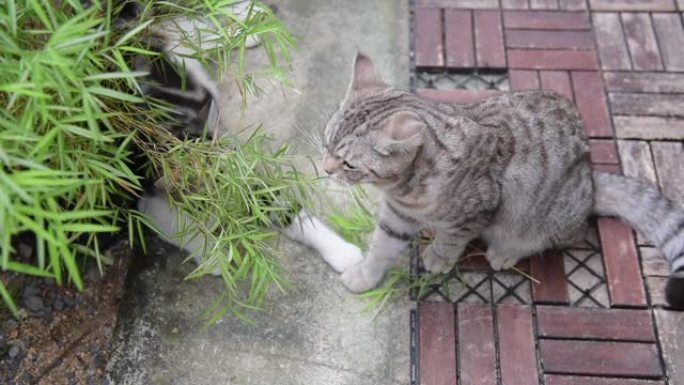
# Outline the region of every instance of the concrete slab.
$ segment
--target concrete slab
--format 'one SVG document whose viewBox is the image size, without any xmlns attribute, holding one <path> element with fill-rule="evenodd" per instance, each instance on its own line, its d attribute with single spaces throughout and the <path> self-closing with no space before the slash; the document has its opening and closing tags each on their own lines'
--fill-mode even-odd
<svg viewBox="0 0 684 385">
<path fill-rule="evenodd" d="M 681 358 L 684 357 L 684 331 L 681 326 L 684 325 L 684 312 L 669 311 L 661 309 L 654 309 L 660 343 L 670 385 L 684 385 L 684 360 Z"/>
<path fill-rule="evenodd" d="M 337 274 L 308 249 L 281 239 L 282 264 L 292 287 L 285 293 L 273 291 L 264 310 L 255 314 L 251 325 L 230 316 L 207 328 L 202 327 L 201 313 L 222 290 L 220 278 L 208 277 L 195 281 L 183 280 L 194 266 L 181 263 L 183 258 L 174 248 L 152 238 L 148 247 L 155 256 L 152 263 L 129 277 L 129 293 L 121 308 L 120 324 L 116 330 L 114 351 L 106 373 L 114 384 L 235 384 L 239 385 L 340 384 L 358 385 L 405 384 L 409 382 L 409 304 L 406 300 L 392 304 L 376 317 L 363 311 L 366 303 L 345 290 Z M 243 127 L 248 124 L 262 122 L 278 140 L 290 143 L 307 143 L 303 138 L 310 134 L 320 134 L 329 115 L 334 111 L 345 92 L 352 60 L 357 48 L 371 55 L 389 82 L 404 88 L 408 87 L 408 2 L 349 0 L 330 1 L 284 0 L 276 3 L 279 14 L 289 28 L 301 38 L 299 51 L 293 54 L 293 78 L 299 92 L 283 90 L 278 86 L 262 84 L 265 92 L 259 97 L 251 100 L 249 112 L 237 113 L 235 98 L 225 97 L 222 122 L 229 127 Z M 313 146 L 301 146 L 300 153 L 318 158 L 317 149 Z M 264 59 L 257 54 L 249 59 L 257 63 Z M 225 85 L 224 90 L 230 93 L 230 85 Z"/>
</svg>

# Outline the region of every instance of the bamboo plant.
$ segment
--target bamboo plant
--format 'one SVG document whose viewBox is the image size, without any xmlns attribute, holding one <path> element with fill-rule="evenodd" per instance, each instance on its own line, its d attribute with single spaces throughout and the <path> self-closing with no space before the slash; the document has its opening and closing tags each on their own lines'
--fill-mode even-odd
<svg viewBox="0 0 684 385">
<path fill-rule="evenodd" d="M 172 202 L 199 224 L 187 230 L 207 239 L 216 246 L 206 252 L 190 279 L 219 268 L 226 288 L 211 310 L 212 321 L 231 310 L 240 316 L 243 309 L 259 306 L 271 285 L 284 286 L 269 238 L 273 236 L 271 225 L 293 206 L 306 201 L 311 182 L 292 168 L 286 147 L 268 151 L 266 136 L 258 130 L 246 143 L 227 137 L 204 140 L 178 140 L 163 126 L 169 119 L 168 106 L 143 94 L 140 83 L 146 73 L 133 70 L 131 57 L 158 59 L 159 53 L 149 48 L 149 34 L 152 27 L 182 17 L 208 20 L 216 37 L 209 48 L 194 46 L 195 58 L 238 84 L 244 98 L 256 91 L 255 80 L 261 76 L 285 82 L 294 38 L 267 7 L 251 7 L 245 18 L 232 14 L 229 0 L 140 1 L 140 14 L 122 24 L 118 18 L 125 1 L 86 1 L 6 0 L 0 9 L 0 294 L 8 308 L 16 315 L 17 309 L 6 284 L 14 273 L 45 277 L 83 289 L 82 268 L 87 259 L 94 259 L 102 272 L 107 262 L 98 242 L 100 234 L 127 232 L 131 244 L 144 241 L 143 231 L 151 225 L 148 219 L 120 197 L 135 197 L 142 193 L 142 178 L 161 178 Z M 255 38 L 271 60 L 268 68 L 245 68 L 246 40 Z M 29 233 L 35 241 L 30 259 L 17 257 L 16 236 Z M 138 152 L 142 154 L 142 168 L 132 166 L 141 162 Z"/>
</svg>

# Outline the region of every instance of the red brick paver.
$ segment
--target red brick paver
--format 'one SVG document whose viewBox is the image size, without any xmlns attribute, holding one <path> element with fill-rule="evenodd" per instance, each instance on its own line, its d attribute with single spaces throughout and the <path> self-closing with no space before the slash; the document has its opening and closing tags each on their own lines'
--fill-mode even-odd
<svg viewBox="0 0 684 385">
<path fill-rule="evenodd" d="M 474 36 L 472 21 L 472 11 L 446 9 L 444 14 L 445 30 L 446 60 L 447 66 L 451 68 L 471 68 L 475 67 L 475 57 Z"/>
<path fill-rule="evenodd" d="M 533 332 L 533 320 L 530 306 L 516 305 L 500 305 L 497 309 L 497 317 L 502 385 L 535 384 L 539 383 L 536 352 L 535 347 L 535 338 Z"/>
<path fill-rule="evenodd" d="M 641 280 L 641 274 L 632 229 L 615 219 L 609 218 L 598 218 L 598 226 L 603 253 L 611 304 L 615 306 L 646 306 L 645 294 Z"/>
<path fill-rule="evenodd" d="M 557 251 L 547 251 L 541 256 L 535 256 L 530 259 L 530 273 L 538 282 L 532 282 L 532 297 L 535 303 L 540 303 L 565 304 L 569 303 L 569 298 L 565 281 L 565 276 L 562 255 Z"/>
<path fill-rule="evenodd" d="M 670 271 L 667 262 L 649 241 L 615 218 L 597 218 L 598 238 L 574 251 L 548 251 L 516 267 L 533 278 L 521 286 L 518 272 L 492 273 L 481 255 L 459 263 L 460 272 L 473 278 L 464 277 L 464 286 L 479 295 L 455 296 L 460 299 L 417 308 L 420 320 L 419 363 L 429 369 L 419 375 L 420 384 L 660 385 L 684 384 L 682 313 L 664 309 L 663 289 Z M 630 176 L 656 185 L 667 196 L 684 204 L 684 89 L 684 0 L 417 0 L 415 18 L 415 63 L 418 69 L 483 73 L 507 70 L 510 91 L 552 90 L 575 102 L 589 134 L 593 169 Z M 490 90 L 452 90 L 418 89 L 418 94 L 447 103 L 471 103 L 501 92 Z"/>
<path fill-rule="evenodd" d="M 539 343 L 546 373 L 567 374 L 601 375 L 610 376 L 628 376 L 652 378 L 662 377 L 662 370 L 657 349 L 655 344 L 647 344 L 628 342 L 610 342 L 575 340 L 553 340 L 541 339 Z"/>
<path fill-rule="evenodd" d="M 650 342 L 656 341 L 649 310 L 577 308 L 550 306 L 537 306 L 538 333 L 540 337 L 600 339 L 611 340 L 626 340 Z"/>
<path fill-rule="evenodd" d="M 564 96 L 570 100 L 574 100 L 574 96 L 572 84 L 571 84 L 569 72 L 565 71 L 540 71 L 541 89 L 553 91 Z"/>
<path fill-rule="evenodd" d="M 619 160 L 617 151 L 613 140 L 599 139 L 590 140 L 591 159 L 592 163 L 601 164 L 619 164 Z"/>
<path fill-rule="evenodd" d="M 456 383 L 456 356 L 454 312 L 453 304 L 442 302 L 421 302 L 418 311 L 420 323 L 419 336 L 420 368 L 420 384 L 451 385 Z"/>
<path fill-rule="evenodd" d="M 587 133 L 591 137 L 612 137 L 612 127 L 600 75 L 598 72 L 571 72 L 572 81 L 575 92 L 575 102 L 585 124 Z"/>
<path fill-rule="evenodd" d="M 480 68 L 506 68 L 506 58 L 503 39 L 503 30 L 500 12 L 496 11 L 474 11 L 475 31 L 475 38 L 477 65 Z"/>
<path fill-rule="evenodd" d="M 545 384 L 548 385 L 664 385 L 665 381 L 659 381 L 635 379 L 595 377 L 584 377 L 561 375 L 547 375 L 545 378 Z"/>
<path fill-rule="evenodd" d="M 540 89 L 540 82 L 539 78 L 538 71 L 530 70 L 511 70 L 509 73 L 509 80 L 511 89 L 515 91 L 530 90 L 536 90 Z"/>
<path fill-rule="evenodd" d="M 582 12 L 539 12 L 517 11 L 507 11 L 503 12 L 505 29 L 525 29 L 548 30 L 591 30 L 591 25 L 587 14 Z"/>
<path fill-rule="evenodd" d="M 557 50 L 533 50 L 511 49 L 508 52 L 509 67 L 516 69 L 546 69 L 555 70 L 559 69 L 570 70 L 595 70 L 598 65 L 595 53 L 591 51 Z"/>
<path fill-rule="evenodd" d="M 613 11 L 672 11 L 676 10 L 674 0 L 589 0 L 591 9 L 597 11 L 604 11 L 608 10 Z"/>
<path fill-rule="evenodd" d="M 458 346 L 460 367 L 459 367 L 461 383 L 477 385 L 497 385 L 496 360 L 496 351 L 493 326 L 493 317 L 492 310 L 488 305 L 458 304 Z"/>
<path fill-rule="evenodd" d="M 442 29 L 441 10 L 437 8 L 418 8 L 415 14 L 415 29 L 416 43 L 415 62 L 417 66 L 436 67 L 440 67 L 444 65 L 444 49 L 442 39 Z"/>
</svg>

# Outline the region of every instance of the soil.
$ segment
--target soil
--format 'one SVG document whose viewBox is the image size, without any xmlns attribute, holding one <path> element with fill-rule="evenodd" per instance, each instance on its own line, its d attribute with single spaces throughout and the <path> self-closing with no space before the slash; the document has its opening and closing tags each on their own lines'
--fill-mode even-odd
<svg viewBox="0 0 684 385">
<path fill-rule="evenodd" d="M 114 263 L 106 267 L 102 276 L 95 264 L 82 270 L 85 289 L 82 293 L 71 285 L 58 286 L 50 279 L 4 274 L 0 274 L 0 278 L 15 292 L 14 299 L 20 309 L 21 319 L 17 320 L 7 313 L 0 313 L 0 384 L 89 385 L 103 385 L 109 382 L 102 376 L 110 354 L 111 340 L 116 321 L 132 252 L 126 240 L 120 240 L 105 252 Z"/>
</svg>

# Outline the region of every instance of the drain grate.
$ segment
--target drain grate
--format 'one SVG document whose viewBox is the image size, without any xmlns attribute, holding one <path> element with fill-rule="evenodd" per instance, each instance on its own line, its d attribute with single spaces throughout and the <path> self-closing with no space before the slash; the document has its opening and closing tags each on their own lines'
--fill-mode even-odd
<svg viewBox="0 0 684 385">
<path fill-rule="evenodd" d="M 416 86 L 419 90 L 424 88 L 444 90 L 453 89 L 461 89 L 477 91 L 486 90 L 490 90 L 509 91 L 510 89 L 508 78 L 508 74 L 504 72 L 490 73 L 482 73 L 475 70 L 468 72 L 456 72 L 444 71 L 440 72 L 416 70 L 415 74 Z"/>
</svg>

